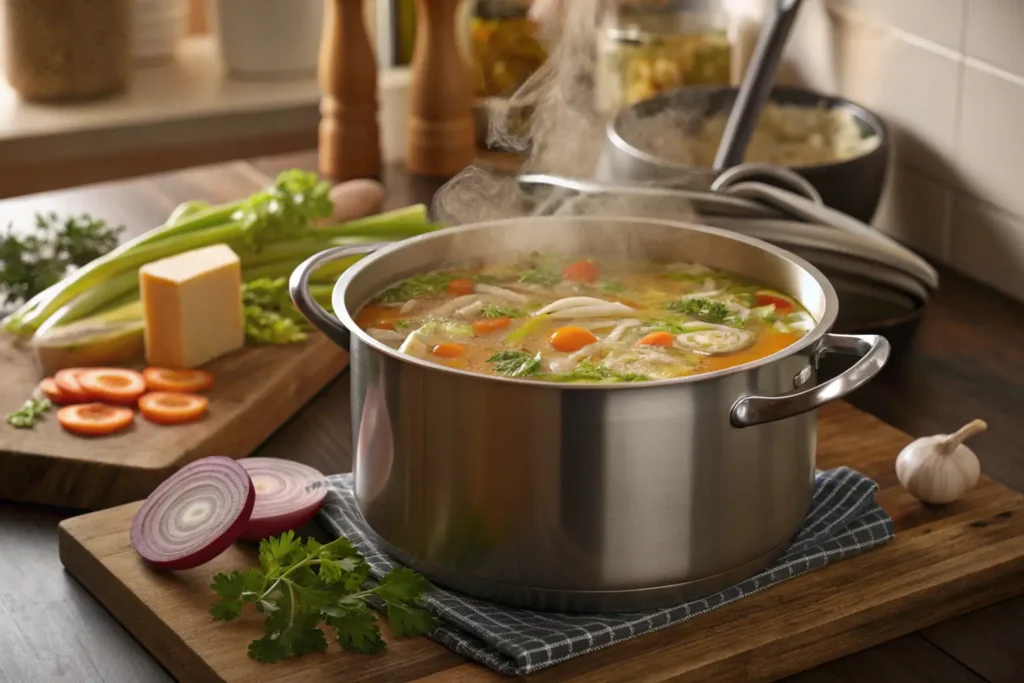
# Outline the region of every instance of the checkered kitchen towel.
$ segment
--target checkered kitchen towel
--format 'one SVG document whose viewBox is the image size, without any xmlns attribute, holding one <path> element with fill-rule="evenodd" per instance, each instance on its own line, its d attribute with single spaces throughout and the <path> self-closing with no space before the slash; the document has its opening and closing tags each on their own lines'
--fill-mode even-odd
<svg viewBox="0 0 1024 683">
<path fill-rule="evenodd" d="M 529 611 L 502 606 L 437 587 L 424 598 L 425 607 L 441 622 L 431 637 L 459 654 L 507 675 L 524 675 L 606 646 L 684 621 L 807 572 L 887 543 L 894 535 L 891 518 L 873 501 L 878 484 L 856 471 L 844 467 L 816 473 L 816 489 L 806 521 L 791 546 L 774 567 L 721 592 L 672 607 L 630 613 L 576 615 Z M 366 526 L 354 502 L 351 473 L 330 477 L 332 486 L 319 517 L 335 533 L 346 536 L 370 563 L 372 577 L 379 579 L 397 564 L 372 544 L 365 531 Z"/>
</svg>

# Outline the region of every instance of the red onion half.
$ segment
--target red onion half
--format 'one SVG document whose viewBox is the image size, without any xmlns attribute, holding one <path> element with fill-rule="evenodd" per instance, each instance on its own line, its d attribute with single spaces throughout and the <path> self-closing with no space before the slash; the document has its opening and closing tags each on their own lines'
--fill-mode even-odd
<svg viewBox="0 0 1024 683">
<path fill-rule="evenodd" d="M 312 467 L 288 460 L 256 457 L 243 459 L 239 462 L 247 472 L 256 489 L 256 502 L 246 528 L 241 537 L 245 540 L 256 541 L 290 530 L 296 530 L 311 520 L 321 505 L 328 490 L 324 475 Z"/>
<path fill-rule="evenodd" d="M 190 463 L 169 477 L 152 492 L 134 516 L 130 533 L 131 544 L 143 559 L 156 567 L 177 570 L 192 568 L 208 562 L 226 550 L 244 530 L 256 500 L 255 488 L 245 469 L 232 458 L 213 456 Z"/>
</svg>

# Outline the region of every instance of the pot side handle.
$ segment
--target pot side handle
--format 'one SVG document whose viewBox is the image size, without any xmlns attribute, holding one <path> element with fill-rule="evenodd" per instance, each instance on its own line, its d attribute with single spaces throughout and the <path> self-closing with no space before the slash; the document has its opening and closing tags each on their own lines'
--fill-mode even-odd
<svg viewBox="0 0 1024 683">
<path fill-rule="evenodd" d="M 816 409 L 831 401 L 844 397 L 870 381 L 883 368 L 889 357 L 891 349 L 889 342 L 879 335 L 860 335 L 826 334 L 818 354 L 837 353 L 860 356 L 857 362 L 841 374 L 826 382 L 808 389 L 776 397 L 752 396 L 741 398 L 734 403 L 731 410 L 731 423 L 740 428 L 758 425 L 791 417 Z"/>
<path fill-rule="evenodd" d="M 309 290 L 309 281 L 313 273 L 320 267 L 328 263 L 352 256 L 369 254 L 385 246 L 387 243 L 371 243 L 366 245 L 334 247 L 314 255 L 299 265 L 292 273 L 289 280 L 289 293 L 294 304 L 307 320 L 334 342 L 346 350 L 350 349 L 350 332 L 337 317 L 324 309 L 314 298 Z"/>
</svg>

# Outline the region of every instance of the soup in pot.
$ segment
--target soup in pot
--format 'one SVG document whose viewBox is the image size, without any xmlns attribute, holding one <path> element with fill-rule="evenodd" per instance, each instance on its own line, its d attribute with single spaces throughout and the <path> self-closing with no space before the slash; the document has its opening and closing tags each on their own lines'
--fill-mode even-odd
<svg viewBox="0 0 1024 683">
<path fill-rule="evenodd" d="M 594 260 L 568 260 L 540 253 L 518 263 L 440 270 L 411 277 L 388 288 L 360 310 L 355 322 L 371 336 L 407 355 L 471 372 L 553 382 L 640 382 L 676 378 L 716 371 L 762 359 L 793 344 L 816 324 L 797 300 L 762 283 L 694 263 L 659 264 L 637 261 L 611 265 Z"/>
</svg>

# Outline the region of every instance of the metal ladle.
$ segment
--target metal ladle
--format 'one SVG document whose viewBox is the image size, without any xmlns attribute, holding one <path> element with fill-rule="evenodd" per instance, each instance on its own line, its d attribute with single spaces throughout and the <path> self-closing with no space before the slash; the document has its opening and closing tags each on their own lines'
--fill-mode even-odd
<svg viewBox="0 0 1024 683">
<path fill-rule="evenodd" d="M 718 174 L 742 163 L 746 150 L 763 108 L 774 85 L 776 72 L 802 0 L 776 0 L 774 10 L 768 19 L 760 34 L 745 75 L 725 126 L 722 138 L 713 163 L 713 170 Z"/>
</svg>

